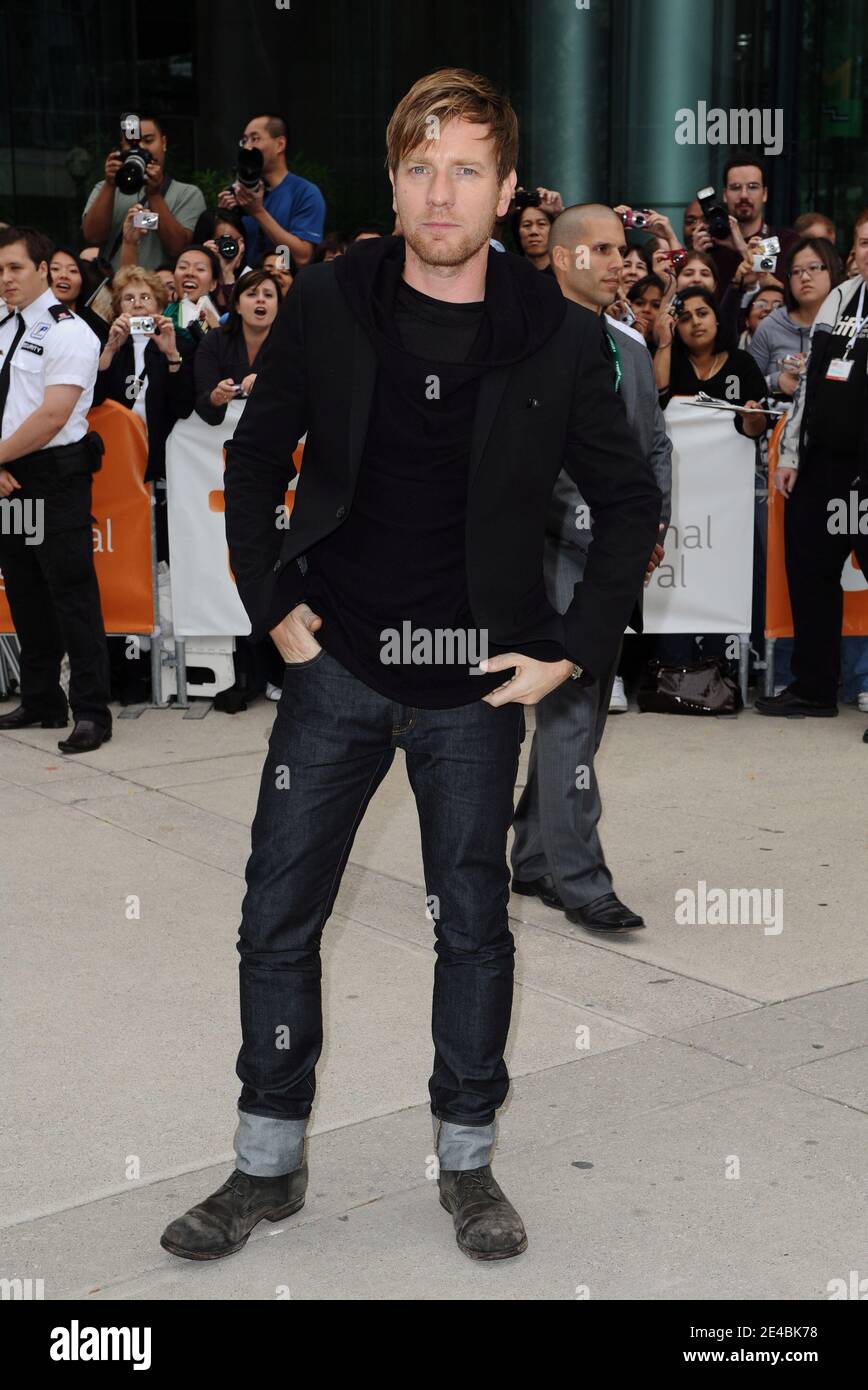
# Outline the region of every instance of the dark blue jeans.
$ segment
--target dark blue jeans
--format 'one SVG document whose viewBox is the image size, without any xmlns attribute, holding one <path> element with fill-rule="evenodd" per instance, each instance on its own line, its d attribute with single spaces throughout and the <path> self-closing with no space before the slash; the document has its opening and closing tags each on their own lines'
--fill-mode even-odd
<svg viewBox="0 0 868 1390">
<path fill-rule="evenodd" d="M 511 704 L 495 709 L 481 700 L 449 711 L 405 707 L 377 694 L 324 651 L 308 662 L 286 665 L 282 693 L 262 775 L 239 938 L 242 1044 L 236 1071 L 243 1084 L 238 1109 L 280 1121 L 308 1117 L 315 1093 L 315 1068 L 322 1046 L 320 942 L 364 811 L 401 746 L 419 813 L 426 888 L 434 921 L 435 953 L 433 1012 L 434 1069 L 429 1084 L 432 1112 L 442 1120 L 465 1125 L 489 1125 L 508 1092 L 509 1078 L 503 1056 L 511 1015 L 515 947 L 508 923 L 507 832 L 513 816 L 513 792 L 524 725 L 522 706 Z"/>
</svg>

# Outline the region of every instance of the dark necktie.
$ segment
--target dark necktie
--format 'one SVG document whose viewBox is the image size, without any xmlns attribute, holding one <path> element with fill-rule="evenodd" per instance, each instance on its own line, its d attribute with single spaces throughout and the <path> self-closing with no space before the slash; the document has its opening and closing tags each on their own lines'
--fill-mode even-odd
<svg viewBox="0 0 868 1390">
<path fill-rule="evenodd" d="M 0 369 L 0 437 L 3 437 L 2 422 L 10 384 L 11 366 L 11 361 L 15 350 L 26 329 L 26 325 L 22 315 L 18 315 L 18 322 L 16 330 Z"/>
</svg>

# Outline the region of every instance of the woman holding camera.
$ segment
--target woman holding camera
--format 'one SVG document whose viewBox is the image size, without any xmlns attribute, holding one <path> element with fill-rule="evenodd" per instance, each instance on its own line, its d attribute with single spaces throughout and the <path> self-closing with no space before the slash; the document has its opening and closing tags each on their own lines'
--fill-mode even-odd
<svg viewBox="0 0 868 1390">
<path fill-rule="evenodd" d="M 227 405 L 234 399 L 248 396 L 256 380 L 256 368 L 261 350 L 267 340 L 281 302 L 280 283 L 271 271 L 256 270 L 245 273 L 236 284 L 233 305 L 226 323 L 207 335 L 195 356 L 196 412 L 209 425 L 221 425 L 225 418 Z M 279 698 L 283 672 L 283 663 L 270 637 L 258 642 L 236 635 L 234 652 L 235 684 L 227 690 L 220 691 L 214 702 L 215 709 L 233 714 L 246 708 L 248 701 L 264 692 L 273 700 Z"/>
<path fill-rule="evenodd" d="M 191 344 L 179 340 L 173 321 L 164 311 L 168 302 L 163 282 L 153 273 L 135 265 L 118 270 L 111 287 L 115 315 L 99 364 L 93 400 L 95 406 L 110 398 L 141 416 L 147 428 L 148 452 L 145 480 L 155 482 L 158 558 L 169 558 L 165 506 L 165 442 L 176 421 L 190 415 L 195 401 Z"/>
<path fill-rule="evenodd" d="M 844 278 L 840 260 L 833 244 L 824 238 L 803 238 L 794 244 L 785 260 L 784 281 L 784 304 L 771 312 L 758 326 L 748 349 L 763 372 L 769 391 L 783 398 L 791 399 L 794 394 L 809 351 L 811 329 L 820 307 L 830 293 Z"/>
<path fill-rule="evenodd" d="M 264 270 L 248 271 L 236 284 L 232 306 L 227 322 L 206 337 L 196 354 L 194 368 L 196 392 L 195 408 L 198 415 L 210 425 L 223 424 L 227 403 L 239 396 L 248 396 L 256 379 L 255 367 L 259 353 L 268 337 L 281 301 L 279 282 L 271 272 Z"/>
<path fill-rule="evenodd" d="M 218 209 L 207 209 L 198 219 L 193 235 L 193 244 L 200 244 L 217 255 L 220 273 L 216 288 L 211 297 L 221 316 L 230 311 L 235 284 L 247 268 L 245 264 L 246 247 L 243 221 L 240 213 L 234 209 Z"/>
</svg>

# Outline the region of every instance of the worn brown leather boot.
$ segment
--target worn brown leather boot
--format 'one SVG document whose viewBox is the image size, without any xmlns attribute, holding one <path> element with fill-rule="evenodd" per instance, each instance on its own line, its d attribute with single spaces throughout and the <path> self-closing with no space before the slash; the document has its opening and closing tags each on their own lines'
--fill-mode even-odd
<svg viewBox="0 0 868 1390">
<path fill-rule="evenodd" d="M 263 1219 L 276 1222 L 296 1212 L 304 1205 L 308 1174 L 307 1164 L 302 1164 L 299 1168 L 279 1177 L 254 1177 L 236 1169 L 222 1187 L 168 1226 L 161 1237 L 161 1246 L 174 1255 L 191 1260 L 217 1259 L 238 1251 L 245 1245 L 254 1227 Z"/>
<path fill-rule="evenodd" d="M 522 1253 L 527 1247 L 527 1237 L 522 1220 L 494 1179 L 490 1165 L 468 1170 L 441 1170 L 439 1176 L 440 1204 L 452 1214 L 458 1246 L 468 1257 L 478 1260 L 492 1260 L 508 1258 Z"/>
</svg>

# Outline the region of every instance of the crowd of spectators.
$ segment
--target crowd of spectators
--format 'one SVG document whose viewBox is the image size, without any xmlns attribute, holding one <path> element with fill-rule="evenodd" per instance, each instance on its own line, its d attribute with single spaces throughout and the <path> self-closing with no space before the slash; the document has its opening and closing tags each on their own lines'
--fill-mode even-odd
<svg viewBox="0 0 868 1390">
<path fill-rule="evenodd" d="M 156 487 L 158 559 L 169 562 L 165 483 L 165 443 L 175 423 L 196 412 L 208 424 L 222 424 L 230 401 L 250 395 L 260 354 L 292 280 L 308 266 L 341 257 L 353 241 L 401 230 L 371 222 L 346 233 L 325 227 L 326 205 L 319 189 L 287 167 L 287 123 L 271 113 L 250 118 L 239 145 L 253 162 L 208 207 L 199 188 L 173 178 L 167 168 L 168 143 L 162 118 L 142 114 L 137 135 L 122 133 L 82 211 L 82 247 L 55 246 L 50 265 L 51 289 L 97 334 L 101 350 L 94 404 L 111 399 L 139 414 L 148 432 L 147 479 Z M 609 312 L 641 337 L 651 355 L 661 403 L 700 392 L 746 409 L 732 416 L 734 429 L 756 443 L 756 469 L 752 666 L 764 670 L 763 641 L 768 463 L 767 444 L 776 405 L 792 403 L 806 372 L 815 317 L 833 289 L 860 271 L 848 246 L 845 271 L 833 222 L 818 210 L 805 211 L 790 227 L 772 228 L 765 220 L 768 181 L 763 160 L 750 153 L 734 155 L 725 165 L 720 205 L 688 203 L 678 232 L 668 216 L 652 208 L 616 205 L 629 237 L 617 297 Z M 519 190 L 491 240 L 497 251 L 524 256 L 540 273 L 553 275 L 548 234 L 564 203 L 559 192 L 543 187 Z M 686 663 L 722 653 L 722 639 L 698 633 L 628 645 L 612 698 L 612 709 L 627 709 L 626 689 L 651 651 L 664 661 Z M 228 710 L 265 691 L 275 698 L 280 672 L 270 653 L 246 651 L 243 641 L 236 652 L 236 686 L 221 702 Z M 845 697 L 868 709 L 868 638 L 844 640 Z M 142 154 L 139 187 L 122 191 L 117 178 L 131 149 Z M 121 698 L 142 698 L 148 675 L 142 667 L 114 691 Z M 776 687 L 788 684 L 788 643 L 780 642 Z"/>
</svg>

